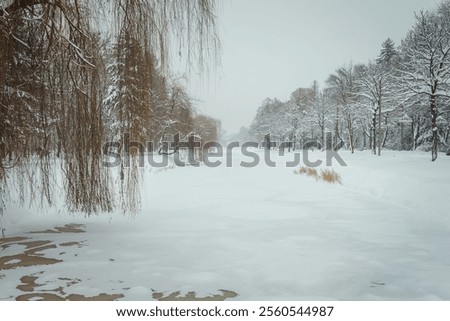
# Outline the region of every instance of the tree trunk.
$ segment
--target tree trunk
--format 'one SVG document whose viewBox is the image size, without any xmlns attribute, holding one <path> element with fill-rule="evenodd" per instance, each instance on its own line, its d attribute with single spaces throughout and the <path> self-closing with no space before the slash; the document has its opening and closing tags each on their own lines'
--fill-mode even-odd
<svg viewBox="0 0 450 321">
<path fill-rule="evenodd" d="M 402 121 L 400 125 L 401 126 L 400 131 L 400 150 L 403 151 L 404 149 L 404 124 Z"/>
<path fill-rule="evenodd" d="M 364 129 L 363 131 L 363 150 L 367 149 L 366 148 L 366 141 L 367 139 L 366 134 Z"/>
<path fill-rule="evenodd" d="M 418 141 L 420 121 L 420 117 L 417 117 L 416 121 L 414 117 L 413 119 L 412 126 L 413 144 L 413 150 L 416 150 L 418 146 Z"/>
<path fill-rule="evenodd" d="M 436 160 L 438 156 L 437 152 L 438 146 L 438 135 L 437 116 L 438 116 L 436 100 L 435 91 L 433 87 L 431 98 L 430 96 L 430 112 L 431 116 L 432 138 L 432 161 Z"/>
<path fill-rule="evenodd" d="M 372 151 L 375 156 L 376 154 L 377 138 L 376 121 L 376 110 L 374 110 L 374 112 L 372 122 Z"/>
<path fill-rule="evenodd" d="M 339 132 L 339 106 L 337 103 L 336 108 L 335 125 L 334 145 L 334 148 L 336 148 L 338 144 L 338 138 L 340 137 Z"/>
<path fill-rule="evenodd" d="M 381 120 L 382 122 L 381 115 L 381 96 L 380 99 L 378 103 L 378 156 L 382 155 L 381 154 L 381 146 L 382 142 L 381 133 Z"/>
<path fill-rule="evenodd" d="M 324 145 L 325 147 L 325 127 L 323 124 L 321 127 L 321 149 L 323 150 L 325 149 Z"/>
<path fill-rule="evenodd" d="M 388 132 L 388 128 L 386 128 L 383 135 L 382 146 L 382 148 L 386 148 L 385 147 L 387 140 Z"/>
<path fill-rule="evenodd" d="M 353 132 L 352 127 L 351 120 L 347 119 L 347 127 L 349 138 L 350 149 L 352 154 L 354 153 L 354 149 Z"/>
</svg>

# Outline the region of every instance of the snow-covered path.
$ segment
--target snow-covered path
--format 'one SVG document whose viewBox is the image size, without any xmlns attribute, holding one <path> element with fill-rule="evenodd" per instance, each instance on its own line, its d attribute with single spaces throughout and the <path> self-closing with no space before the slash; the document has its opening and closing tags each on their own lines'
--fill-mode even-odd
<svg viewBox="0 0 450 321">
<path fill-rule="evenodd" d="M 166 295 L 179 291 L 184 294 L 195 290 L 197 297 L 207 297 L 228 290 L 239 294 L 234 300 L 421 300 L 450 299 L 450 221 L 448 213 L 450 206 L 450 158 L 442 156 L 435 163 L 429 162 L 429 155 L 424 153 L 386 152 L 380 159 L 366 152 L 353 155 L 342 152 L 347 167 L 333 166 L 341 174 L 343 185 L 320 182 L 310 177 L 293 174 L 293 169 L 283 166 L 286 158 L 279 156 L 276 169 L 262 164 L 254 169 L 236 166 L 243 156 L 235 153 L 234 167 L 205 168 L 177 168 L 154 172 L 146 171 L 142 211 L 134 219 L 118 213 L 87 218 L 50 211 L 44 215 L 23 213 L 9 220 L 7 228 L 10 236 L 26 236 L 36 240 L 51 240 L 55 247 L 44 250 L 45 256 L 63 261 L 55 264 L 0 270 L 0 299 L 12 299 L 25 292 L 16 288 L 23 276 L 37 276 L 35 292 L 54 293 L 53 289 L 63 287 L 64 296 L 75 294 L 93 297 L 102 293 L 123 295 L 124 300 L 150 300 L 155 293 Z M 69 223 L 83 224 L 84 233 L 23 234 L 26 231 L 44 230 Z M 0 248 L 0 257 L 15 255 L 24 251 L 24 244 Z M 315 152 L 311 158 L 323 158 L 323 153 Z M 78 242 L 76 246 L 60 246 L 68 242 Z M 80 280 L 68 286 L 68 280 Z"/>
</svg>

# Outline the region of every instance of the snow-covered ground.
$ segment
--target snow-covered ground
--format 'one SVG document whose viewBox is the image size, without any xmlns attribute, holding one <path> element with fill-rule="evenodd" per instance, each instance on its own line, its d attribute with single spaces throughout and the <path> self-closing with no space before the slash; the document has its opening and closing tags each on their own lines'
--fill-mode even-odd
<svg viewBox="0 0 450 321">
<path fill-rule="evenodd" d="M 123 295 L 122 300 L 149 300 L 179 291 L 181 296 L 194 290 L 198 298 L 221 294 L 223 289 L 239 294 L 232 300 L 450 300 L 450 158 L 442 154 L 433 164 L 428 153 L 414 152 L 384 152 L 380 158 L 367 152 L 340 153 L 348 166 L 343 168 L 335 162 L 333 169 L 341 175 L 343 185 L 328 184 L 307 176 L 295 175 L 292 168 L 286 168 L 283 163 L 293 156 L 275 157 L 278 165 L 275 169 L 262 164 L 254 168 L 238 167 L 240 159 L 248 159 L 235 152 L 232 167 L 208 168 L 204 166 L 145 171 L 142 211 L 133 217 L 119 213 L 86 217 L 82 214 L 68 214 L 59 208 L 39 211 L 9 207 L 3 219 L 8 237 L 23 236 L 31 239 L 0 246 L 0 258 L 10 257 L 2 265 L 10 267 L 21 260 L 17 255 L 26 251 L 26 241 L 46 240 L 48 246 L 30 254 L 62 261 L 54 264 L 0 269 L 0 300 L 10 300 L 28 293 L 52 293 L 64 298 L 71 294 L 94 297 L 102 293 Z M 42 231 L 72 223 L 79 224 L 81 232 L 53 230 L 60 233 L 26 233 L 30 231 Z M 324 153 L 314 152 L 310 157 L 324 159 Z"/>
</svg>

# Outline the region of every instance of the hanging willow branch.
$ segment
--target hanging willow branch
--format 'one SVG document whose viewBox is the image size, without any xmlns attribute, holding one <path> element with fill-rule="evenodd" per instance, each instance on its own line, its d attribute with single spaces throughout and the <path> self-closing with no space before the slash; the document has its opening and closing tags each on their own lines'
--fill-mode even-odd
<svg viewBox="0 0 450 321">
<path fill-rule="evenodd" d="M 133 140 L 144 141 L 148 133 L 157 132 L 154 110 L 163 106 L 165 86 L 160 74 L 168 71 L 171 44 L 177 39 L 179 50 L 186 52 L 186 60 L 190 66 L 195 65 L 203 72 L 207 71 L 207 61 L 217 65 L 220 49 L 216 29 L 215 4 L 213 0 L 165 0 L 117 0 L 113 1 L 53 0 L 9 0 L 0 4 L 0 110 L 0 184 L 6 186 L 9 173 L 16 171 L 14 176 L 22 181 L 12 180 L 8 186 L 21 190 L 23 200 L 27 195 L 41 195 L 41 201 L 53 203 L 56 183 L 55 165 L 60 164 L 68 209 L 89 213 L 112 210 L 116 204 L 112 173 L 101 165 L 101 146 L 111 134 L 109 126 L 114 121 L 118 136 L 128 133 Z M 139 207 L 139 170 L 135 152 L 130 152 L 131 166 L 123 169 L 122 184 L 124 195 L 121 204 L 124 210 L 136 211 Z M 105 103 L 108 90 L 113 84 L 120 94 L 115 96 L 114 108 L 108 112 Z M 118 66 L 112 79 L 108 59 L 114 59 Z M 112 53 L 107 42 L 114 43 Z M 15 164 L 9 169 L 5 164 Z M 155 99 L 155 92 L 161 93 Z"/>
</svg>

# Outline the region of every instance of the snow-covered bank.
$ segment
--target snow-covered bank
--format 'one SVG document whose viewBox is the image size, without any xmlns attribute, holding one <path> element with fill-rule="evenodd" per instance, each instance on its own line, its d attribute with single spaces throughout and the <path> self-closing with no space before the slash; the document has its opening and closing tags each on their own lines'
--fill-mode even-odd
<svg viewBox="0 0 450 321">
<path fill-rule="evenodd" d="M 50 240 L 57 246 L 45 250 L 45 256 L 63 261 L 57 264 L 0 270 L 0 299 L 11 299 L 24 293 L 17 288 L 21 276 L 37 275 L 38 292 L 63 287 L 64 293 L 94 296 L 100 293 L 123 294 L 125 300 L 151 300 L 153 291 L 166 293 L 195 291 L 199 297 L 217 294 L 221 288 L 239 293 L 238 300 L 310 300 L 321 299 L 369 300 L 450 299 L 450 258 L 447 254 L 450 242 L 450 220 L 447 213 L 450 206 L 448 195 L 450 184 L 450 157 L 440 157 L 435 163 L 429 162 L 429 154 L 410 152 L 385 152 L 382 157 L 373 156 L 369 152 L 341 153 L 348 167 L 334 166 L 335 171 L 341 174 L 343 185 L 318 182 L 312 178 L 293 174 L 293 169 L 282 166 L 293 154 L 282 157 L 273 156 L 278 166 L 274 169 L 261 164 L 253 169 L 236 166 L 245 157 L 235 152 L 232 168 L 187 167 L 156 171 L 146 169 L 142 210 L 135 218 L 118 213 L 88 217 L 54 210 L 38 214 L 26 209 L 18 216 L 11 207 L 6 214 L 15 218 L 8 221 L 8 235 L 31 237 L 35 240 Z M 43 230 L 69 223 L 84 224 L 86 233 L 23 234 L 27 231 Z M 24 250 L 24 246 L 14 245 L 1 249 L 0 256 L 12 256 Z M 311 159 L 324 157 L 324 153 L 312 152 Z M 70 241 L 77 242 L 76 246 L 60 246 Z M 81 280 L 67 287 L 68 280 Z"/>
</svg>

